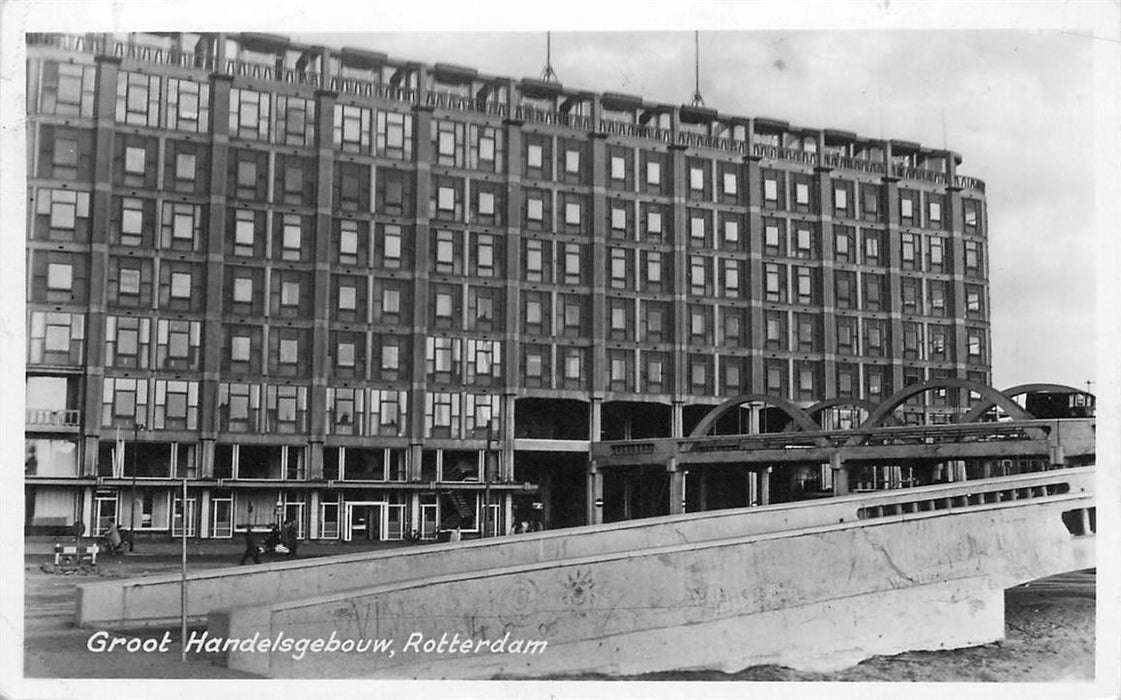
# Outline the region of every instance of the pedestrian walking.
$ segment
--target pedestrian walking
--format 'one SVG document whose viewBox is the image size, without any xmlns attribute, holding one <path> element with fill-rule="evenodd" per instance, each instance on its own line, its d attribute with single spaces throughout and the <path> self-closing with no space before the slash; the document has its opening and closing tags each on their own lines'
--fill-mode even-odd
<svg viewBox="0 0 1121 700">
<path fill-rule="evenodd" d="M 285 522 L 283 533 L 283 542 L 288 549 L 287 558 L 296 558 L 298 543 L 296 521 L 293 519 Z"/>
<path fill-rule="evenodd" d="M 244 565 L 251 556 L 255 564 L 260 564 L 259 554 L 260 554 L 257 537 L 250 526 L 247 526 L 245 532 L 245 539 L 246 547 L 239 565 Z"/>
</svg>

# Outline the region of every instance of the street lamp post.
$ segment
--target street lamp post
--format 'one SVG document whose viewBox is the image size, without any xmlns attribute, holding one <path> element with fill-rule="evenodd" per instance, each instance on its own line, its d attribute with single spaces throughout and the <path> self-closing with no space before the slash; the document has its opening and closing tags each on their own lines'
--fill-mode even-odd
<svg viewBox="0 0 1121 700">
<path fill-rule="evenodd" d="M 134 551 L 135 533 L 136 533 L 135 524 L 136 494 L 138 459 L 138 435 L 140 431 L 145 430 L 144 424 L 138 423 L 134 423 L 134 434 L 132 464 L 131 487 L 130 514 L 130 524 L 129 531 L 131 536 L 129 539 L 129 552 Z"/>
</svg>

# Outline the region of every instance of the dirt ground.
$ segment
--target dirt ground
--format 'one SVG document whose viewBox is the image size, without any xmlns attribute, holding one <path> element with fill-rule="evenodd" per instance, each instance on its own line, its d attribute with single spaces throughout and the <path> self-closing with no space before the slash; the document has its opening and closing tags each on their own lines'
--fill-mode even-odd
<svg viewBox="0 0 1121 700">
<path fill-rule="evenodd" d="M 1094 671 L 1095 615 L 1095 571 L 1069 573 L 1006 591 L 1006 638 L 999 642 L 952 651 L 911 652 L 888 657 L 875 657 L 836 673 L 807 673 L 779 666 L 754 666 L 732 674 L 709 671 L 666 672 L 625 677 L 594 675 L 568 676 L 564 680 L 584 679 L 593 680 L 880 681 L 1028 682 L 1093 680 Z M 183 664 L 173 642 L 171 654 L 92 654 L 84 648 L 89 631 L 74 628 L 75 584 L 103 577 L 125 577 L 178 571 L 178 557 L 170 550 L 104 559 L 95 570 L 66 575 L 52 570 L 46 553 L 25 556 L 25 604 L 24 675 L 28 678 L 248 678 L 252 676 L 217 665 L 216 660 L 194 654 Z M 189 553 L 192 569 L 227 566 L 239 559 L 240 549 L 233 544 L 224 548 Z M 341 553 L 337 548 L 313 546 L 301 549 L 302 557 Z M 173 640 L 178 640 L 178 630 L 171 631 Z"/>
</svg>

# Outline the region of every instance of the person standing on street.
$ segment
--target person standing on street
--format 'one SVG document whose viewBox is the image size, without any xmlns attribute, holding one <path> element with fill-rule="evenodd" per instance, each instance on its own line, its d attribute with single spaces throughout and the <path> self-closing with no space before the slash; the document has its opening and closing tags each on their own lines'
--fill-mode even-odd
<svg viewBox="0 0 1121 700">
<path fill-rule="evenodd" d="M 256 536 L 251 526 L 246 526 L 245 539 L 246 547 L 239 565 L 244 565 L 251 556 L 255 564 L 260 564 L 258 541 Z"/>
<path fill-rule="evenodd" d="M 297 551 L 298 544 L 297 533 L 297 529 L 295 520 L 287 520 L 284 525 L 282 541 L 288 549 L 287 558 L 295 558 Z"/>
</svg>

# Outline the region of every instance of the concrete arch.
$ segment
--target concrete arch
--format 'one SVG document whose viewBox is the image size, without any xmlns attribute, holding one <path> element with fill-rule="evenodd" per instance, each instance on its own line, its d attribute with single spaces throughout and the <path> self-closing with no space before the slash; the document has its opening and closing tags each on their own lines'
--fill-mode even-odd
<svg viewBox="0 0 1121 700">
<path fill-rule="evenodd" d="M 870 429 L 880 427 L 888 416 L 908 399 L 931 389 L 944 388 L 960 388 L 979 393 L 985 399 L 991 401 L 1002 408 L 1017 420 L 1029 420 L 1033 418 L 1011 399 L 989 386 L 966 380 L 954 378 L 942 378 L 929 380 L 908 386 L 896 392 L 880 403 L 872 413 L 860 427 L 860 429 Z M 859 445 L 864 439 L 854 438 Z"/>
<path fill-rule="evenodd" d="M 1017 396 L 1032 392 L 1043 391 L 1059 393 L 1089 393 L 1063 384 L 1040 383 L 1020 384 L 999 392 L 1010 399 Z M 997 405 L 994 402 L 985 398 L 968 412 L 962 416 L 961 423 L 975 422 L 985 413 Z"/>
<path fill-rule="evenodd" d="M 819 426 L 796 405 L 784 398 L 761 394 L 744 394 L 728 400 L 709 411 L 691 432 L 689 437 L 705 437 L 721 417 L 745 403 L 757 402 L 766 404 L 783 410 L 802 430 L 811 431 L 820 430 Z"/>
<path fill-rule="evenodd" d="M 875 409 L 877 404 L 856 397 L 842 398 L 837 397 L 823 400 L 803 410 L 818 426 L 817 430 L 822 429 L 817 421 L 818 415 L 829 408 L 845 406 L 864 409 L 869 416 Z M 784 428 L 782 432 L 793 432 L 799 428 L 792 419 Z M 891 416 L 887 419 L 893 425 L 898 424 L 898 420 Z"/>
</svg>

